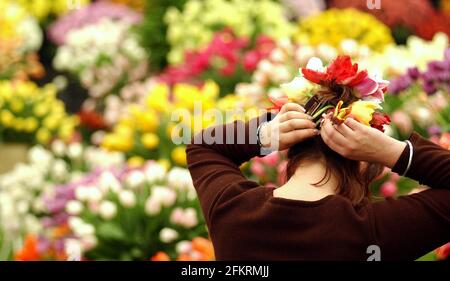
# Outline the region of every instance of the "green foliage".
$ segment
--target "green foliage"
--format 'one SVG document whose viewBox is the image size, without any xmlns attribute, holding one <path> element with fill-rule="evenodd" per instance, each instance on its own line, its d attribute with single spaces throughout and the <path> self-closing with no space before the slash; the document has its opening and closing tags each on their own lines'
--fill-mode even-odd
<svg viewBox="0 0 450 281">
<path fill-rule="evenodd" d="M 147 0 L 146 2 L 143 21 L 141 23 L 136 29 L 140 39 L 141 44 L 145 49 L 150 58 L 150 65 L 153 70 L 162 70 L 167 64 L 167 54 L 171 48 L 166 40 L 167 26 L 164 20 L 164 15 L 169 7 L 175 7 L 181 10 L 186 0 Z"/>
</svg>

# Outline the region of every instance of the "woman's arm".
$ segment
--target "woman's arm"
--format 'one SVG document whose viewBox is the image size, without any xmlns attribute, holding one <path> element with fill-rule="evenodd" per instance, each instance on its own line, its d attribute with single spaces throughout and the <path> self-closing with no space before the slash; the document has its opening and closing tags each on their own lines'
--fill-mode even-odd
<svg viewBox="0 0 450 281">
<path fill-rule="evenodd" d="M 246 185 L 250 187 L 255 187 L 259 185 L 247 180 L 239 168 L 241 164 L 256 156 L 260 155 L 261 150 L 256 140 L 256 131 L 259 125 L 266 120 L 266 116 L 262 116 L 245 123 L 241 121 L 237 121 L 224 125 L 219 125 L 210 127 L 197 134 L 188 146 L 186 150 L 188 167 L 196 189 L 204 215 L 208 226 L 210 226 L 211 213 L 221 194 L 229 187 L 233 185 Z"/>
<path fill-rule="evenodd" d="M 430 189 L 414 194 L 405 196 L 401 196 L 396 199 L 388 199 L 368 205 L 372 226 L 374 241 L 373 243 L 379 246 L 381 251 L 381 260 L 414 260 L 439 247 L 450 241 L 450 190 L 442 189 Z"/>
<path fill-rule="evenodd" d="M 344 156 L 351 159 L 382 164 L 392 169 L 393 171 L 418 181 L 433 188 L 450 188 L 450 151 L 446 150 L 414 133 L 409 138 L 413 150 L 404 142 L 398 141 L 375 129 L 361 124 L 351 118 L 346 120 L 343 124 L 337 126 L 333 125 L 330 120 L 326 118 L 321 131 L 322 138 L 332 149 Z"/>
<path fill-rule="evenodd" d="M 237 186 L 242 190 L 258 186 L 257 183 L 247 180 L 238 166 L 254 157 L 263 155 L 264 151 L 257 142 L 257 131 L 259 125 L 271 119 L 270 113 L 246 122 L 238 121 L 224 125 L 213 126 L 204 130 L 195 136 L 191 144 L 186 148 L 188 167 L 193 179 L 206 221 L 208 225 L 214 208 L 226 189 L 232 186 Z M 302 107 L 288 102 L 274 118 L 263 127 L 261 127 L 260 138 L 266 147 L 285 149 L 293 144 L 318 134 L 314 123 L 310 120 L 310 116 L 306 115 Z"/>
<path fill-rule="evenodd" d="M 439 188 L 450 189 L 450 150 L 446 150 L 439 146 L 421 137 L 420 135 L 413 133 L 409 139 L 413 147 L 412 156 L 412 160 L 408 170 L 405 174 L 407 168 L 411 151 L 410 150 L 409 146 L 405 147 L 405 148 L 398 160 L 391 171 L 401 174 L 418 181 L 423 184 L 433 188 Z"/>
</svg>

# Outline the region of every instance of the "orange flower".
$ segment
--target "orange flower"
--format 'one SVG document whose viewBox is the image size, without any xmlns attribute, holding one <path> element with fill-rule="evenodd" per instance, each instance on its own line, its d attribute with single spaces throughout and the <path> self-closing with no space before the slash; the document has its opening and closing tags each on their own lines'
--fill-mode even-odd
<svg viewBox="0 0 450 281">
<path fill-rule="evenodd" d="M 209 261 L 214 260 L 214 250 L 211 241 L 202 237 L 195 237 L 191 242 L 191 251 L 180 254 L 177 258 L 177 261 Z"/>
<path fill-rule="evenodd" d="M 162 251 L 160 251 L 156 253 L 150 260 L 153 261 L 171 261 L 170 257 L 164 252 Z"/>
<path fill-rule="evenodd" d="M 208 239 L 201 237 L 197 237 L 192 240 L 192 245 L 193 249 L 203 254 L 205 258 L 205 260 L 213 260 L 214 258 L 214 250 L 212 242 Z"/>
<path fill-rule="evenodd" d="M 26 236 L 24 243 L 23 248 L 16 253 L 14 259 L 17 261 L 31 261 L 40 260 L 41 256 L 38 251 L 38 242 L 37 238 L 33 235 L 32 236 L 31 234 Z"/>
<path fill-rule="evenodd" d="M 70 233 L 70 229 L 67 223 L 62 225 L 58 226 L 54 229 L 53 229 L 52 233 L 54 238 L 60 238 L 65 236 L 69 234 Z"/>
</svg>

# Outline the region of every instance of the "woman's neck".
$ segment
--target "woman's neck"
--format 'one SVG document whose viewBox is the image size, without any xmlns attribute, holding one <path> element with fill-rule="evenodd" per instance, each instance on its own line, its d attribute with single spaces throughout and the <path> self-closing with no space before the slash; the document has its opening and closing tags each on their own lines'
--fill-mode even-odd
<svg viewBox="0 0 450 281">
<path fill-rule="evenodd" d="M 311 201 L 317 201 L 329 195 L 335 194 L 335 189 L 337 185 L 337 181 L 332 172 L 325 180 L 321 182 L 320 181 L 324 178 L 326 171 L 325 165 L 319 161 L 304 163 L 298 167 L 294 175 L 282 186 L 274 190 L 273 196 L 296 200 Z M 320 183 L 320 185 L 315 185 L 313 184 Z"/>
</svg>

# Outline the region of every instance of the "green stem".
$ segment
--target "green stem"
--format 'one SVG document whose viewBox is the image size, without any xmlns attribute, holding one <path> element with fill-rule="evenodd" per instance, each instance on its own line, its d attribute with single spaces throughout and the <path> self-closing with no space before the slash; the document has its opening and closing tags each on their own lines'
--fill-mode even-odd
<svg viewBox="0 0 450 281">
<path fill-rule="evenodd" d="M 320 116 L 322 113 L 331 108 L 334 108 L 334 106 L 330 105 L 328 105 L 324 107 L 317 112 L 312 116 L 313 118 L 313 120 Z"/>
</svg>

